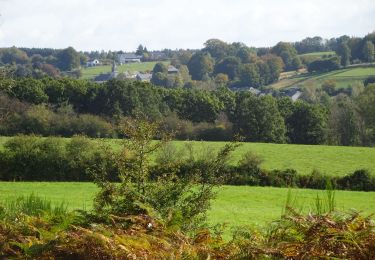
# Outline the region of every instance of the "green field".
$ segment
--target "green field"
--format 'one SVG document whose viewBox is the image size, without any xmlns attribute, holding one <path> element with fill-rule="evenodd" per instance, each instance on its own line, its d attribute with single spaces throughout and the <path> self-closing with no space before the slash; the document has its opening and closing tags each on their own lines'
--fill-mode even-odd
<svg viewBox="0 0 375 260">
<path fill-rule="evenodd" d="M 297 56 L 303 57 L 306 56 L 310 57 L 314 56 L 312 57 L 322 57 L 326 55 L 326 56 L 331 55 L 335 55 L 335 52 L 333 51 L 329 51 L 325 52 L 316 52 L 301 54 Z"/>
<path fill-rule="evenodd" d="M 117 67 L 119 73 L 123 73 L 127 71 L 130 72 L 143 72 L 152 71 L 154 67 L 157 62 L 143 62 L 139 63 L 132 63 L 121 65 Z M 91 79 L 98 75 L 102 73 L 107 73 L 111 72 L 112 65 L 108 65 L 107 66 L 103 66 L 91 67 L 82 69 L 82 78 L 85 79 Z M 169 64 L 169 62 L 164 62 L 165 64 Z"/>
<path fill-rule="evenodd" d="M 234 164 L 240 160 L 242 155 L 248 151 L 254 152 L 262 157 L 264 161 L 261 167 L 268 170 L 277 169 L 286 169 L 291 168 L 296 170 L 301 174 L 309 174 L 315 169 L 320 171 L 328 175 L 342 176 L 353 172 L 359 169 L 367 169 L 375 175 L 375 149 L 370 147 L 354 147 L 334 146 L 312 145 L 273 144 L 259 143 L 243 143 L 233 154 L 231 162 Z M 198 155 L 200 151 L 213 150 L 217 150 L 225 144 L 222 142 L 192 142 L 197 151 Z M 116 140 L 106 139 L 114 149 L 118 148 L 120 144 L 120 140 Z M 187 142 L 177 141 L 172 142 L 182 150 Z M 0 150 L 2 145 L 8 138 L 6 137 L 0 137 Z"/>
<path fill-rule="evenodd" d="M 299 86 L 297 87 L 315 86 L 320 87 L 323 82 L 328 80 L 332 80 L 336 81 L 336 86 L 339 88 L 347 88 L 348 86 L 361 85 L 363 84 L 363 80 L 370 76 L 375 75 L 375 67 L 351 67 L 326 73 L 312 74 L 307 73 L 301 74 L 285 79 L 279 81 L 269 86 L 275 89 L 281 89 L 285 88 Z"/>
<path fill-rule="evenodd" d="M 242 186 L 238 187 L 232 186 L 225 186 L 218 189 L 218 197 L 214 202 L 208 216 L 210 224 L 226 223 L 231 227 L 241 225 L 263 225 L 268 222 L 275 220 L 280 216 L 287 197 L 288 189 L 282 188 L 271 188 Z M 52 201 L 54 205 L 66 202 L 70 210 L 79 209 L 91 209 L 92 205 L 92 200 L 97 189 L 95 185 L 90 183 L 55 183 L 39 182 L 29 183 L 7 182 L 0 182 L 0 201 L 18 197 L 22 195 L 26 196 L 32 193 Z M 337 208 L 341 210 L 347 210 L 354 209 L 362 211 L 366 214 L 375 213 L 375 192 L 360 192 L 336 191 L 337 204 Z M 302 209 L 306 213 L 313 208 L 314 200 L 318 194 L 324 196 L 323 191 L 313 190 L 294 189 L 292 192 L 293 197 L 297 198 L 296 209 Z"/>
</svg>

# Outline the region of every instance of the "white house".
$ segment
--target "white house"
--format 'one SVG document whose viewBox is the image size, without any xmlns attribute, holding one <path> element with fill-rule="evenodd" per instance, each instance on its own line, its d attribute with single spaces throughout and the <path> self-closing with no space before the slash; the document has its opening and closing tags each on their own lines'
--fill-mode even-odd
<svg viewBox="0 0 375 260">
<path fill-rule="evenodd" d="M 96 59 L 95 59 L 91 61 L 88 61 L 86 65 L 88 67 L 92 67 L 99 66 L 100 65 L 100 61 Z"/>
<path fill-rule="evenodd" d="M 137 73 L 136 79 L 139 81 L 146 82 L 150 82 L 152 77 L 152 74 L 150 73 L 139 73 L 138 75 Z"/>
</svg>

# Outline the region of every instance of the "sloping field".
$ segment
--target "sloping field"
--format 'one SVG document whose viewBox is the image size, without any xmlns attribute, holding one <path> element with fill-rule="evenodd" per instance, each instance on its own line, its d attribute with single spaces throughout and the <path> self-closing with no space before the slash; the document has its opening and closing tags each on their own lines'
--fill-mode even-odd
<svg viewBox="0 0 375 260">
<path fill-rule="evenodd" d="M 119 73 L 123 73 L 127 71 L 130 72 L 141 72 L 152 71 L 154 67 L 157 62 L 143 62 L 139 63 L 132 63 L 121 65 L 117 67 Z M 108 65 L 107 66 L 103 66 L 91 67 L 82 69 L 82 78 L 85 79 L 91 79 L 98 75 L 102 73 L 107 73 L 111 72 L 112 65 Z M 169 64 L 169 62 L 164 62 L 165 64 Z"/>
<path fill-rule="evenodd" d="M 375 75 L 375 67 L 353 67 L 351 68 L 343 69 L 330 72 L 326 73 L 312 74 L 301 74 L 296 76 L 281 80 L 275 83 L 268 86 L 275 89 L 281 89 L 291 87 L 303 87 L 311 85 L 319 87 L 323 82 L 328 80 L 332 80 L 336 81 L 336 86 L 339 88 L 345 88 L 349 86 L 353 86 L 357 84 L 363 84 L 363 80 L 370 76 Z"/>
</svg>

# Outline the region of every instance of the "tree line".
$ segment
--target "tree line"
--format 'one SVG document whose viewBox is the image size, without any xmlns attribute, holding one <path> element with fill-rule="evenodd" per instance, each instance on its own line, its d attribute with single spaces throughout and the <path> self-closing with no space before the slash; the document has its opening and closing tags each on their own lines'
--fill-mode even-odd
<svg viewBox="0 0 375 260">
<path fill-rule="evenodd" d="M 100 84 L 88 81 L 65 78 L 59 79 L 46 78 L 40 79 L 27 78 L 21 79 L 13 79 L 5 77 L 0 80 L 1 103 L 0 103 L 1 135 L 13 135 L 17 133 L 70 136 L 76 134 L 86 134 L 92 136 L 114 137 L 119 136 L 116 127 L 122 117 L 131 117 L 140 112 L 153 121 L 164 121 L 166 127 L 177 132 L 177 139 L 230 140 L 236 133 L 248 141 L 305 144 L 370 145 L 375 141 L 375 123 L 374 112 L 375 88 L 374 84 L 368 84 L 363 91 L 351 97 L 343 93 L 330 97 L 326 92 L 334 91 L 327 82 L 321 91 L 327 99 L 323 104 L 320 100 L 316 102 L 297 101 L 293 102 L 290 98 L 267 95 L 258 97 L 247 91 L 234 92 L 226 87 L 221 87 L 213 91 L 194 89 L 175 89 L 159 88 L 147 83 L 135 81 L 113 80 Z"/>
</svg>

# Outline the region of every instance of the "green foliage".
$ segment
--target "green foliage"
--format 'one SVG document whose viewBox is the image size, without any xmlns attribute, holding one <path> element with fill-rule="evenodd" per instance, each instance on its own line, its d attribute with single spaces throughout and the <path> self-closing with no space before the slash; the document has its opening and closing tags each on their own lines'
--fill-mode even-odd
<svg viewBox="0 0 375 260">
<path fill-rule="evenodd" d="M 292 44 L 284 42 L 279 42 L 277 45 L 272 48 L 272 53 L 276 54 L 282 58 L 285 65 L 285 69 L 286 71 L 295 70 L 299 69 L 301 66 L 301 62 L 298 56 L 297 57 L 297 52 L 295 48 L 294 48 Z"/>
<path fill-rule="evenodd" d="M 74 48 L 70 47 L 60 51 L 58 55 L 59 62 L 58 65 L 59 68 L 64 71 L 70 71 L 74 69 L 79 67 L 80 63 L 80 59 L 79 55 Z"/>
<path fill-rule="evenodd" d="M 363 55 L 365 59 L 367 62 L 371 62 L 374 61 L 375 53 L 375 48 L 373 42 L 370 41 L 366 41 L 363 47 Z"/>
<path fill-rule="evenodd" d="M 237 76 L 240 64 L 240 60 L 236 57 L 230 56 L 232 57 L 227 57 L 225 58 L 215 65 L 214 73 L 217 74 L 222 73 L 228 75 L 229 79 L 234 80 Z"/>
<path fill-rule="evenodd" d="M 285 127 L 284 120 L 280 114 L 275 99 L 269 96 L 258 98 L 250 93 L 243 92 L 238 94 L 236 98 L 236 109 L 231 120 L 233 123 L 235 131 L 246 138 L 246 140 L 251 141 L 258 140 L 262 142 L 270 142 L 283 143 L 285 140 Z"/>
<path fill-rule="evenodd" d="M 335 56 L 334 58 L 326 59 L 319 59 L 312 62 L 308 64 L 308 71 L 311 72 L 327 72 L 339 69 L 339 61 Z"/>
<path fill-rule="evenodd" d="M 103 216 L 110 214 L 120 216 L 144 214 L 161 218 L 166 225 L 174 229 L 195 230 L 196 226 L 201 224 L 210 205 L 210 201 L 214 196 L 213 188 L 218 184 L 217 176 L 234 147 L 233 145 L 227 145 L 219 151 L 217 158 L 205 164 L 204 172 L 200 171 L 192 172 L 183 176 L 177 176 L 176 171 L 180 166 L 179 162 L 171 162 L 169 154 L 167 159 L 158 159 L 172 163 L 164 166 L 163 173 L 156 176 L 151 181 L 151 155 L 162 147 L 168 141 L 169 137 L 160 131 L 158 124 L 148 122 L 138 117 L 137 119 L 130 119 L 124 122 L 122 126 L 123 133 L 128 137 L 117 161 L 121 182 L 118 186 L 107 180 L 105 171 L 96 173 L 96 182 L 101 189 L 96 197 L 95 206 L 96 212 Z M 154 137 L 162 138 L 162 142 L 152 142 Z"/>
<path fill-rule="evenodd" d="M 328 140 L 330 144 L 341 145 L 360 145 L 364 135 L 362 127 L 363 128 L 355 103 L 346 96 L 342 95 L 338 95 L 333 101 L 329 110 L 328 125 L 327 124 L 328 132 Z"/>
<path fill-rule="evenodd" d="M 347 42 L 344 42 L 340 43 L 337 50 L 336 51 L 337 55 L 340 56 L 341 59 L 340 60 L 341 65 L 345 67 L 349 65 L 350 64 L 351 54 L 351 50 L 349 47 Z"/>
<path fill-rule="evenodd" d="M 163 63 L 159 63 L 161 62 L 157 63 L 156 63 L 153 69 L 153 73 L 160 73 L 165 74 L 169 71 L 168 70 L 167 66 Z"/>
<path fill-rule="evenodd" d="M 356 102 L 359 108 L 359 112 L 364 120 L 365 124 L 365 127 L 366 135 L 369 139 L 370 144 L 375 142 L 375 112 L 374 108 L 375 104 L 375 84 L 369 84 L 366 88 L 364 92 L 359 95 Z"/>
<path fill-rule="evenodd" d="M 202 80 L 211 73 L 213 72 L 214 66 L 214 61 L 211 57 L 211 55 L 203 52 L 198 52 L 193 55 L 190 60 L 188 64 L 188 68 L 193 80 Z"/>
<path fill-rule="evenodd" d="M 239 78 L 242 85 L 245 86 L 259 87 L 261 84 L 259 72 L 258 67 L 254 64 L 245 64 L 241 66 L 239 74 Z"/>
<path fill-rule="evenodd" d="M 312 105 L 302 102 L 297 102 L 295 106 L 291 115 L 286 119 L 286 123 L 288 131 L 288 136 L 291 142 L 299 144 L 321 144 L 325 142 L 325 131 L 327 120 L 327 112 L 325 108 L 319 105 Z"/>
<path fill-rule="evenodd" d="M 216 96 L 211 94 L 207 91 L 187 90 L 181 94 L 182 101 L 179 105 L 178 113 L 181 118 L 193 121 L 194 122 L 214 122 L 217 117 L 219 113 L 223 108 L 223 104 Z"/>
<path fill-rule="evenodd" d="M 22 217 L 23 215 L 40 217 L 44 215 L 47 215 L 55 217 L 59 216 L 62 217 L 67 214 L 67 205 L 64 203 L 59 204 L 61 205 L 53 206 L 49 200 L 40 198 L 32 193 L 31 195 L 27 196 L 20 196 L 14 199 L 7 200 L 6 202 L 0 204 L 3 210 L 0 214 L 0 220 L 13 220 Z"/>
<path fill-rule="evenodd" d="M 42 139 L 35 136 L 20 136 L 12 138 L 4 144 L 4 149 L 1 153 L 2 158 L 0 161 L 1 166 L 0 173 L 1 178 L 8 180 L 31 181 L 86 181 L 91 179 L 90 172 L 96 169 L 113 164 L 110 157 L 93 142 L 89 142 L 83 137 L 76 137 L 71 139 L 69 143 L 65 142 L 61 139 L 51 137 Z M 115 179 L 113 174 L 110 170 L 106 168 L 109 174 L 108 178 Z"/>
</svg>

